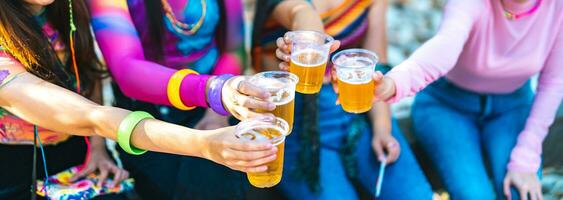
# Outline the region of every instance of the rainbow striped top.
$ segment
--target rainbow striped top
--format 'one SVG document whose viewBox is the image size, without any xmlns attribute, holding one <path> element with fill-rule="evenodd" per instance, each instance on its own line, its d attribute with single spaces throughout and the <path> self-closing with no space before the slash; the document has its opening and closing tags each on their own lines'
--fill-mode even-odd
<svg viewBox="0 0 563 200">
<path fill-rule="evenodd" d="M 241 1 L 237 0 L 204 0 L 207 6 L 202 27 L 194 35 L 183 35 L 171 28 L 171 23 L 163 15 L 165 30 L 163 35 L 164 61 L 162 62 L 151 60 L 148 55 L 154 54 L 156 49 L 148 33 L 145 4 L 149 0 L 97 0 L 88 2 L 92 18 L 92 25 L 100 48 L 113 79 L 125 95 L 136 100 L 162 105 L 171 105 L 167 96 L 167 87 L 168 81 L 173 74 L 180 69 L 191 68 L 202 74 L 240 74 L 244 59 L 242 8 Z M 203 15 L 202 1 L 192 0 L 168 0 L 179 20 L 189 23 L 196 21 Z M 194 76 L 185 77 L 183 83 L 196 83 L 184 90 L 180 94 L 183 102 L 189 106 L 207 107 L 205 100 L 196 101 L 195 99 L 204 95 L 194 95 L 198 90 L 203 92 L 208 76 Z M 217 41 L 216 32 L 222 28 L 229 35 L 222 41 Z M 226 24 L 220 27 L 220 20 L 223 15 Z M 224 45 L 224 49 L 219 49 L 219 42 Z M 221 3 L 226 10 L 221 12 Z"/>
</svg>

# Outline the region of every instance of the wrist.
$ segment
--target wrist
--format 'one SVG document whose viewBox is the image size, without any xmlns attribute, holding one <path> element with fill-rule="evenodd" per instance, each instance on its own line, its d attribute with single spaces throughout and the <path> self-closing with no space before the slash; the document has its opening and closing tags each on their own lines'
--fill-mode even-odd
<svg viewBox="0 0 563 200">
<path fill-rule="evenodd" d="M 374 137 L 377 136 L 387 136 L 391 135 L 391 131 L 389 129 L 373 128 L 372 133 Z"/>
<path fill-rule="evenodd" d="M 209 90 L 207 100 L 209 104 L 209 105 L 215 113 L 225 116 L 227 116 L 231 114 L 225 109 L 222 96 L 222 92 L 225 85 L 233 76 L 234 75 L 226 74 L 222 74 L 224 75 L 216 76 L 208 85 L 208 92 Z"/>
<path fill-rule="evenodd" d="M 190 152 L 186 155 L 189 155 L 201 158 L 208 159 L 209 155 L 210 144 L 209 143 L 209 135 L 211 131 L 199 131 L 202 133 L 194 134 L 195 140 L 195 147 L 196 147 L 193 152 Z M 189 140 L 184 140 L 187 141 L 191 141 Z M 194 144 L 189 144 L 192 145 Z"/>
</svg>

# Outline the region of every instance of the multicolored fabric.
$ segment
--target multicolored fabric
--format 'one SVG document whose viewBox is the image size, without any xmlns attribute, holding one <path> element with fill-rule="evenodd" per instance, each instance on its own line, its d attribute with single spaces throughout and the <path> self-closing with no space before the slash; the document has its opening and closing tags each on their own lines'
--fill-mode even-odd
<svg viewBox="0 0 563 200">
<path fill-rule="evenodd" d="M 21 119 L 5 110 L 0 107 L 0 144 L 21 144 L 32 145 L 34 136 L 33 125 Z M 58 36 L 58 33 L 54 30 L 50 24 L 45 21 L 44 15 L 40 15 L 35 18 L 43 27 L 44 32 L 49 39 L 54 49 L 61 60 L 65 60 L 67 56 L 65 46 Z M 44 145 L 53 145 L 68 140 L 71 136 L 67 134 L 55 132 L 43 128 L 39 128 L 39 136 Z M 18 61 L 0 47 L 0 65 L 5 64 L 18 64 Z M 8 74 L 2 73 L 6 76 L 0 81 L 0 87 L 3 86 L 14 78 L 17 74 Z"/>
<path fill-rule="evenodd" d="M 341 49 L 362 46 L 362 44 L 366 34 L 368 25 L 368 12 L 373 0 L 344 0 L 344 2 L 335 8 L 321 14 L 322 19 L 325 26 L 325 32 L 341 42 Z M 288 30 L 284 28 L 278 23 L 273 20 L 268 20 L 264 25 L 259 35 L 254 35 L 255 39 L 255 44 L 253 44 L 253 67 L 260 72 L 263 68 L 262 59 L 274 59 L 276 46 L 275 42 L 277 38 L 284 35 Z"/>
<path fill-rule="evenodd" d="M 101 188 L 97 186 L 99 179 L 97 175 L 92 173 L 85 178 L 81 180 L 73 182 L 69 181 L 73 175 L 79 172 L 79 166 L 76 166 L 52 176 L 49 177 L 47 187 L 44 187 L 44 181 L 38 181 L 37 192 L 38 195 L 54 200 L 59 200 L 90 199 L 101 195 L 131 191 L 132 191 L 134 184 L 133 178 L 125 180 L 120 184 L 114 187 L 112 179 L 107 179 Z"/>
<path fill-rule="evenodd" d="M 241 74 L 241 61 L 244 61 L 242 10 L 241 2 L 236 0 L 205 0 L 207 7 L 206 14 L 201 28 L 194 35 L 185 35 L 172 28 L 169 18 L 162 16 L 166 26 L 163 37 L 164 61 L 157 61 L 148 59 L 158 53 L 148 31 L 147 15 L 144 0 L 97 0 L 88 2 L 92 16 L 92 25 L 109 70 L 122 91 L 129 97 L 134 99 L 161 105 L 170 105 L 166 91 L 168 80 L 178 69 L 191 68 L 202 74 Z M 200 0 L 168 0 L 177 19 L 185 23 L 195 23 L 202 15 L 202 6 Z M 221 53 L 216 36 L 217 29 L 225 27 L 218 27 L 221 17 L 220 2 L 224 2 L 227 35 L 223 50 Z M 206 81 L 201 76 L 188 76 L 183 81 Z M 195 95 L 190 95 L 191 92 L 181 92 L 182 99 L 193 99 Z M 189 88 L 189 91 L 204 91 L 198 88 Z M 205 104 L 188 106 L 208 107 Z M 193 84 L 203 87 L 206 84 Z"/>
</svg>

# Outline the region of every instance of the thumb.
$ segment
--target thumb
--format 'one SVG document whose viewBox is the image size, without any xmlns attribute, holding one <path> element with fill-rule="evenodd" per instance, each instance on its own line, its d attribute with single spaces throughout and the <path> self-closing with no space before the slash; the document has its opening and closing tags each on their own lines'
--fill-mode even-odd
<svg viewBox="0 0 563 200">
<path fill-rule="evenodd" d="M 505 177 L 504 181 L 503 182 L 503 190 L 504 194 L 508 200 L 511 200 L 510 183 L 510 181 L 508 177 Z"/>
<path fill-rule="evenodd" d="M 383 72 L 377 71 L 376 70 L 373 74 L 372 78 L 373 78 L 375 84 L 378 85 L 381 83 L 382 83 L 384 76 L 382 73 Z"/>
<path fill-rule="evenodd" d="M 381 72 L 377 71 L 374 74 L 373 72 L 372 78 L 374 81 L 375 88 L 374 93 L 374 100 L 377 101 L 385 100 L 385 96 L 384 98 L 383 96 L 386 90 L 388 90 L 388 86 L 384 84 L 384 76 Z"/>
<path fill-rule="evenodd" d="M 331 53 L 334 52 L 339 49 L 341 42 L 339 40 L 335 40 L 332 45 L 331 44 L 330 51 Z"/>
<path fill-rule="evenodd" d="M 384 160 L 385 156 L 384 150 L 383 149 L 380 143 L 376 141 L 372 143 L 373 148 L 376 154 L 378 161 L 382 162 Z"/>
<path fill-rule="evenodd" d="M 338 83 L 337 78 L 338 80 L 336 70 L 334 66 L 332 66 L 331 69 L 330 76 L 331 74 L 330 78 L 333 89 L 337 94 L 339 93 L 338 90 Z"/>
</svg>

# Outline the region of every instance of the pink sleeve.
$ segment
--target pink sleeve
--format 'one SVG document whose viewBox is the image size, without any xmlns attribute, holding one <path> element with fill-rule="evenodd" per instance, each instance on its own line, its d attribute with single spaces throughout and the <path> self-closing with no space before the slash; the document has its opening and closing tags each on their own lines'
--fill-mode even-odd
<svg viewBox="0 0 563 200">
<path fill-rule="evenodd" d="M 241 62 L 238 56 L 232 53 L 223 53 L 219 58 L 217 61 L 216 66 L 213 71 L 212 73 L 213 75 L 228 74 L 239 75 L 242 73 L 242 69 Z"/>
<path fill-rule="evenodd" d="M 126 0 L 90 0 L 88 2 L 92 18 L 92 24 L 97 40 L 110 72 L 124 94 L 129 97 L 139 100 L 157 104 L 170 105 L 167 95 L 167 86 L 169 78 L 177 71 L 145 59 L 142 45 L 129 13 L 128 6 Z M 208 76 L 192 76 L 185 77 L 182 83 L 182 91 L 189 91 L 180 93 L 184 104 L 191 106 L 207 107 L 205 100 L 205 94 L 198 94 L 205 91 L 205 84 L 198 84 L 207 81 Z"/>
<path fill-rule="evenodd" d="M 508 167 L 509 171 L 530 172 L 534 173 L 538 171 L 541 163 L 542 143 L 548 133 L 550 125 L 553 123 L 558 108 L 563 97 L 563 29 L 560 28 L 558 36 L 552 49 L 540 74 L 537 91 L 532 108 L 524 129 L 519 136 L 515 147 L 512 152 Z"/>
<path fill-rule="evenodd" d="M 396 95 L 387 101 L 390 103 L 395 102 L 405 97 L 414 95 L 432 82 L 444 75 L 454 67 L 476 20 L 483 9 L 484 4 L 479 1 L 455 0 L 450 0 L 445 7 L 443 20 L 437 34 L 420 47 L 405 61 L 391 70 L 387 76 L 391 78 L 394 82 L 396 87 Z"/>
<path fill-rule="evenodd" d="M 243 12 L 242 1 L 238 0 L 226 0 L 222 2 L 224 2 L 225 9 L 226 22 L 225 29 L 227 33 L 226 35 L 224 47 L 225 52 L 220 56 L 214 69 L 212 73 L 214 75 L 225 74 L 229 74 L 240 75 L 242 72 L 242 68 L 245 64 L 245 59 L 246 53 L 244 47 L 244 27 Z"/>
</svg>

